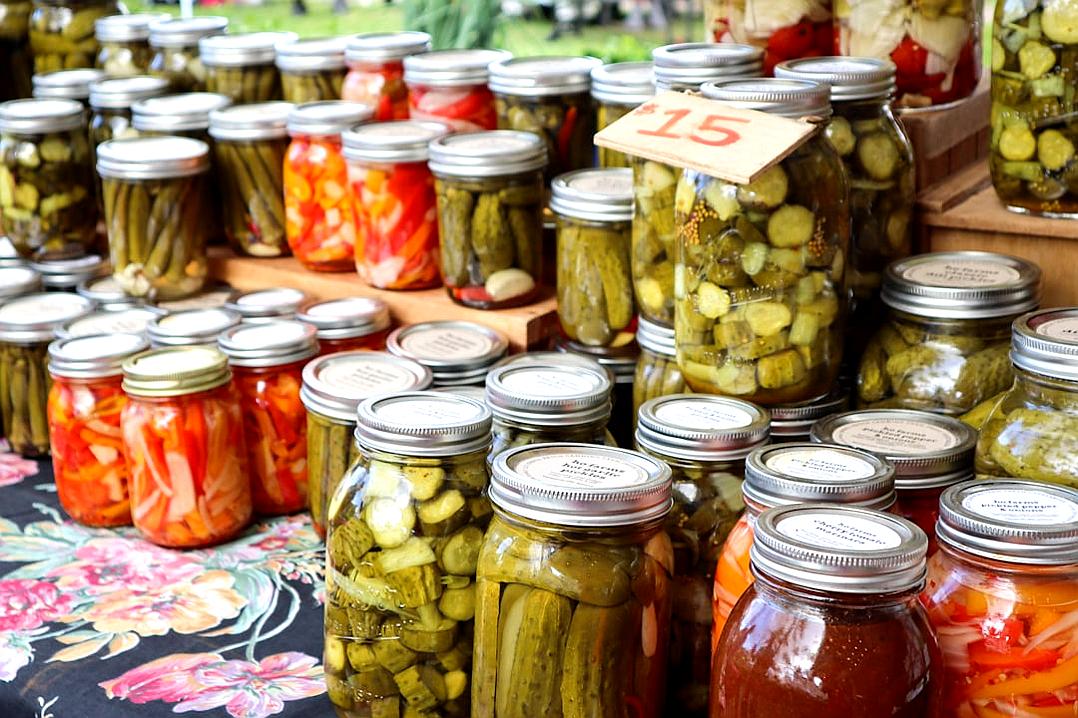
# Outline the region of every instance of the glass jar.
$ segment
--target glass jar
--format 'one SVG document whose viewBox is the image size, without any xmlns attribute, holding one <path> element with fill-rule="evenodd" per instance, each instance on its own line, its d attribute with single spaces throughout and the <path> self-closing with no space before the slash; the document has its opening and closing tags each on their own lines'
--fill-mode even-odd
<svg viewBox="0 0 1078 718">
<path fill-rule="evenodd" d="M 231 327 L 238 325 L 242 319 L 240 313 L 220 307 L 199 309 L 182 309 L 154 319 L 147 324 L 146 331 L 153 347 L 209 346 L 215 349 L 219 334 Z"/>
<path fill-rule="evenodd" d="M 656 91 L 699 91 L 703 84 L 723 80 L 761 77 L 763 65 L 763 50 L 748 44 L 729 43 L 690 42 L 670 44 L 656 48 L 651 53 Z"/>
<path fill-rule="evenodd" d="M 146 337 L 148 324 L 155 319 L 165 315 L 164 311 L 152 306 L 136 306 L 130 305 L 121 309 L 109 310 L 98 309 L 89 314 L 65 323 L 56 331 L 57 339 L 64 339 L 88 336 L 122 334 Z"/>
<path fill-rule="evenodd" d="M 228 358 L 240 400 L 249 471 L 253 509 L 259 516 L 273 516 L 292 513 L 308 507 L 307 466 L 307 419 L 300 397 L 303 366 L 319 352 L 314 327 L 296 321 L 276 320 L 258 324 L 242 323 L 221 333 L 218 339 L 219 348 Z"/>
<path fill-rule="evenodd" d="M 217 35 L 199 39 L 199 55 L 205 71 L 205 83 L 207 91 L 227 95 L 237 104 L 263 103 L 281 100 L 283 96 L 280 74 L 275 64 L 276 45 L 297 42 L 299 36 L 292 32 L 257 32 L 232 35 Z"/>
<path fill-rule="evenodd" d="M 78 285 L 82 282 L 95 277 L 106 276 L 109 272 L 109 266 L 107 260 L 95 254 L 90 254 L 71 258 L 52 258 L 30 263 L 31 268 L 39 273 L 43 287 L 49 291 L 75 291 Z"/>
<path fill-rule="evenodd" d="M 209 192 L 209 147 L 200 140 L 171 136 L 111 140 L 98 146 L 98 172 L 102 179 L 105 216 L 113 275 L 128 294 L 139 297 L 170 299 L 192 295 L 202 287 L 207 273 L 206 242 L 212 230 L 209 220 L 212 216 Z"/>
<path fill-rule="evenodd" d="M 283 166 L 288 144 L 286 122 L 293 105 L 283 102 L 267 102 L 256 104 L 237 105 L 211 112 L 209 118 L 209 134 L 213 139 L 213 150 L 218 182 L 221 191 L 225 233 L 232 248 L 239 254 L 254 257 L 281 257 L 290 252 L 287 242 L 283 187 Z"/>
<path fill-rule="evenodd" d="M 133 77 L 106 79 L 91 83 L 89 87 L 89 101 L 92 111 L 90 122 L 90 134 L 91 150 L 96 151 L 97 145 L 109 140 L 137 136 L 137 132 L 131 127 L 131 105 L 140 100 L 165 95 L 169 90 L 168 81 L 162 78 L 143 75 Z"/>
<path fill-rule="evenodd" d="M 359 103 L 328 101 L 298 105 L 288 116 L 287 129 L 291 139 L 285 158 L 283 176 L 286 234 L 292 253 L 306 268 L 316 271 L 336 272 L 353 270 L 355 266 L 354 251 L 356 236 L 354 202 L 348 191 L 348 169 L 342 153 L 341 133 L 370 119 L 372 109 Z"/>
<path fill-rule="evenodd" d="M 155 305 L 170 312 L 184 311 L 194 309 L 210 309 L 223 307 L 234 291 L 231 286 L 226 283 L 216 280 L 212 280 L 207 282 L 199 293 L 183 299 L 157 301 Z"/>
<path fill-rule="evenodd" d="M 544 201 L 542 171 L 548 160 L 542 140 L 530 133 L 499 130 L 451 135 L 437 139 L 430 144 L 430 168 L 436 178 L 442 279 L 451 298 L 459 304 L 480 309 L 505 308 L 529 303 L 536 294 L 542 274 L 542 216 Z"/>
<path fill-rule="evenodd" d="M 122 387 L 122 361 L 150 347 L 144 336 L 116 333 L 64 339 L 52 343 L 49 348 L 48 369 L 52 382 L 47 401 L 47 415 L 56 489 L 60 503 L 66 513 L 81 524 L 94 527 L 111 527 L 131 524 L 131 507 L 128 494 L 128 471 L 122 441 L 121 414 L 127 400 Z"/>
<path fill-rule="evenodd" d="M 406 290 L 440 286 L 438 225 L 434 178 L 427 164 L 429 142 L 447 133 L 447 127 L 441 123 L 412 121 L 376 123 L 358 127 L 342 134 L 344 156 L 347 162 L 350 192 L 355 204 L 356 236 L 355 265 L 360 278 L 368 285 L 383 289 Z"/>
<path fill-rule="evenodd" d="M 167 79 L 172 93 L 206 91 L 206 71 L 200 58 L 199 43 L 202 38 L 227 34 L 229 18 L 217 16 L 182 17 L 177 17 L 153 24 L 150 30 L 149 42 L 154 51 L 150 67 L 150 74 Z"/>
<path fill-rule="evenodd" d="M 327 506 L 338 485 L 358 456 L 352 436 L 356 427 L 357 406 L 366 398 L 384 393 L 422 391 L 431 385 L 430 371 L 413 361 L 380 352 L 360 350 L 325 355 L 311 361 L 303 368 L 301 400 L 307 411 L 308 502 L 315 531 L 324 538 L 326 534 Z"/>
<path fill-rule="evenodd" d="M 832 0 L 816 0 L 795 6 L 782 5 L 764 0 L 708 0 L 706 10 L 711 39 L 723 43 L 733 42 L 753 45 L 763 50 L 763 75 L 770 76 L 775 66 L 784 61 L 804 57 L 835 55 L 834 31 L 832 25 Z"/>
<path fill-rule="evenodd" d="M 895 504 L 894 467 L 889 461 L 865 451 L 836 445 L 801 443 L 788 443 L 756 449 L 746 460 L 742 494 L 746 509 L 727 536 L 718 559 L 713 590 L 713 615 L 712 648 L 714 653 L 727 620 L 738 601 L 754 580 L 749 561 L 757 519 L 764 510 L 780 506 L 813 503 L 842 504 L 887 511 Z"/>
<path fill-rule="evenodd" d="M 562 332 L 573 341 L 590 346 L 623 345 L 634 332 L 635 311 L 629 255 L 630 251 L 633 195 L 632 172 L 626 168 L 578 170 L 553 179 L 550 206 L 557 220 L 557 308 Z"/>
<path fill-rule="evenodd" d="M 886 270 L 881 298 L 889 310 L 885 321 L 868 344 L 861 359 L 857 383 L 859 403 L 861 407 L 919 409 L 957 416 L 1010 386 L 1013 379 L 1008 356 L 1011 323 L 1016 317 L 1037 307 L 1040 294 L 1041 271 L 1036 265 L 1018 258 L 993 253 L 968 251 L 923 254 L 894 263 Z"/>
<path fill-rule="evenodd" d="M 664 526 L 672 541 L 675 568 L 672 589 L 673 608 L 670 641 L 666 714 L 702 718 L 707 715 L 711 663 L 712 597 L 715 569 L 724 541 L 744 508 L 741 492 L 745 457 L 756 447 L 768 442 L 769 418 L 766 410 L 735 398 L 678 394 L 649 400 L 640 408 L 636 442 L 636 449 L 667 464 L 672 472 L 673 507 Z"/>
<path fill-rule="evenodd" d="M 320 355 L 364 349 L 371 350 L 384 350 L 391 322 L 388 305 L 380 299 L 364 297 L 345 297 L 343 298 L 306 304 L 295 314 L 297 319 L 315 327 L 320 348 Z"/>
<path fill-rule="evenodd" d="M 140 136 L 152 136 L 169 135 L 186 137 L 199 140 L 206 143 L 212 147 L 213 142 L 209 133 L 210 113 L 233 104 L 227 95 L 207 92 L 187 92 L 139 100 L 132 104 L 132 126 Z"/>
<path fill-rule="evenodd" d="M 475 585 L 476 559 L 492 509 L 485 495 L 489 479 L 485 459 L 490 440 L 490 412 L 482 403 L 447 394 L 408 392 L 366 400 L 359 405 L 355 442 L 358 458 L 330 501 L 326 564 L 325 669 L 328 696 L 339 716 L 402 715 L 413 710 L 439 717 L 468 715 L 473 621 L 477 601 Z"/>
<path fill-rule="evenodd" d="M 453 49 L 415 54 L 404 58 L 404 78 L 408 91 L 408 112 L 411 119 L 443 122 L 456 132 L 469 132 L 497 129 L 497 120 L 494 96 L 488 86 L 488 67 L 493 63 L 511 58 L 511 54 L 501 50 L 477 49 Z"/>
<path fill-rule="evenodd" d="M 946 716 L 985 715 L 1067 716 L 1078 711 L 1071 646 L 1078 638 L 1078 570 L 1078 494 L 1071 489 L 1026 481 L 972 481 L 951 487 L 943 494 L 938 531 L 940 549 L 929 562 L 927 584 L 922 597 L 944 652 Z"/>
<path fill-rule="evenodd" d="M 120 5 L 114 0 L 34 0 L 32 12 L 29 19 L 29 37 L 34 60 L 34 72 L 39 73 L 63 69 L 93 67 L 99 48 L 95 35 L 95 21 L 103 17 L 118 14 Z"/>
<path fill-rule="evenodd" d="M 863 410 L 834 415 L 819 421 L 812 429 L 812 441 L 849 446 L 873 452 L 884 457 L 895 466 L 896 502 L 893 512 L 917 525 L 928 537 L 928 556 L 936 552 L 936 528 L 941 493 L 950 486 L 973 478 L 974 453 L 978 439 L 977 432 L 957 419 L 914 410 Z"/>
<path fill-rule="evenodd" d="M 292 319 L 303 304 L 310 300 L 310 296 L 301 290 L 288 287 L 271 287 L 249 291 L 236 291 L 225 304 L 225 308 L 238 313 L 246 323 L 260 323 L 277 319 Z"/>
<path fill-rule="evenodd" d="M 819 398 L 796 403 L 773 405 L 768 408 L 771 418 L 771 443 L 806 442 L 810 440 L 812 427 L 817 421 L 833 414 L 846 411 L 849 407 L 849 395 L 845 389 L 837 388 L 830 393 Z"/>
<path fill-rule="evenodd" d="M 79 68 L 70 70 L 61 70 L 38 74 L 32 76 L 33 97 L 40 99 L 68 99 L 80 102 L 87 111 L 85 118 L 89 128 L 90 109 L 89 100 L 91 84 L 104 80 L 106 76 L 103 70 L 92 68 Z"/>
<path fill-rule="evenodd" d="M 640 353 L 636 365 L 633 384 L 633 406 L 634 428 L 639 407 L 648 400 L 673 394 L 679 394 L 688 392 L 684 379 L 676 362 L 676 351 L 673 330 L 651 322 L 641 317 L 638 322 L 636 340 L 640 348 Z"/>
<path fill-rule="evenodd" d="M 33 6 L 31 0 L 2 0 L 0 4 L 0 65 L 6 68 L 7 72 L 0 76 L 0 101 L 26 98 L 30 96 L 33 61 L 29 38 L 29 21 Z"/>
<path fill-rule="evenodd" d="M 614 384 L 612 396 L 613 408 L 608 428 L 617 445 L 623 447 L 632 447 L 634 438 L 636 415 L 629 407 L 633 406 L 634 392 L 634 380 L 640 349 L 631 336 L 627 335 L 625 343 L 608 347 L 593 347 L 559 338 L 556 343 L 556 349 L 561 352 L 571 353 L 597 362 L 608 372 Z"/>
<path fill-rule="evenodd" d="M 6 300 L 0 306 L 0 412 L 5 436 L 13 451 L 26 456 L 46 456 L 50 449 L 47 413 L 47 400 L 51 380 L 47 370 L 48 360 L 47 349 L 57 330 L 63 323 L 90 312 L 93 304 L 75 294 L 56 292 L 26 294 Z"/>
<path fill-rule="evenodd" d="M 121 420 L 124 452 L 129 460 L 129 486 L 133 523 L 146 540 L 170 548 L 203 548 L 233 539 L 248 525 L 252 514 L 251 495 L 239 394 L 231 382 L 231 373 L 225 355 L 210 347 L 159 348 L 134 356 L 123 363 L 123 388 L 128 398 Z"/>
<path fill-rule="evenodd" d="M 502 334 L 481 324 L 464 321 L 434 321 L 400 327 L 391 332 L 386 340 L 389 353 L 416 361 L 432 372 L 433 386 L 438 387 L 460 385 L 483 385 L 491 366 L 507 354 L 508 341 Z"/>
<path fill-rule="evenodd" d="M 943 715 L 943 656 L 918 595 L 925 584 L 926 538 L 916 526 L 903 519 L 874 511 L 844 507 L 790 506 L 770 510 L 759 516 L 751 560 L 757 580 L 734 610 L 718 645 L 712 675 L 711 716 L 727 718 L 749 718 L 781 712 L 801 718 L 862 715 L 916 718 Z"/>
<path fill-rule="evenodd" d="M 76 290 L 79 295 L 91 300 L 98 309 L 104 311 L 118 311 L 139 304 L 139 300 L 127 295 L 111 275 L 111 273 L 104 276 L 84 280 L 79 283 Z"/>
<path fill-rule="evenodd" d="M 654 96 L 655 88 L 651 62 L 620 62 L 596 67 L 591 72 L 591 96 L 598 105 L 596 131 L 602 130 Z M 604 168 L 621 167 L 631 167 L 629 157 L 618 151 L 603 147 L 597 147 L 599 166 Z"/>
<path fill-rule="evenodd" d="M 297 104 L 340 100 L 342 87 L 346 72 L 345 57 L 346 37 L 301 39 L 294 42 L 279 44 L 276 48 L 276 64 L 281 76 L 283 100 Z M 372 115 L 375 108 L 367 106 Z"/>
<path fill-rule="evenodd" d="M 841 360 L 846 297 L 844 270 L 849 236 L 848 184 L 841 160 L 824 136 L 824 121 L 830 113 L 828 86 L 805 80 L 734 80 L 704 85 L 704 97 L 726 101 L 737 107 L 790 117 L 815 116 L 819 129 L 804 143 L 750 184 L 736 185 L 689 169 L 683 172 L 676 191 L 683 201 L 675 212 L 679 237 L 675 273 L 675 327 L 679 365 L 693 391 L 737 396 L 766 405 L 801 401 L 823 395 L 833 388 Z"/>
<path fill-rule="evenodd" d="M 474 716 L 540 715 L 561 710 L 568 715 L 659 717 L 662 713 L 672 595 L 673 549 L 661 525 L 670 508 L 670 472 L 666 464 L 629 450 L 574 444 L 546 444 L 507 451 L 494 462 L 490 496 L 495 513 L 478 556 L 472 703 Z"/>
<path fill-rule="evenodd" d="M 0 103 L 0 226 L 23 256 L 38 258 L 79 255 L 94 243 L 97 219 L 92 182 L 94 176 L 82 105 L 72 100 L 56 99 L 25 99 Z"/>
<path fill-rule="evenodd" d="M 409 119 L 408 89 L 404 81 L 404 59 L 408 56 L 429 51 L 431 47 L 431 36 L 423 32 L 403 31 L 399 32 L 377 32 L 354 35 L 347 39 L 345 58 L 348 69 L 341 91 L 341 99 L 363 103 L 374 108 L 374 121 L 379 122 Z"/>
<path fill-rule="evenodd" d="M 121 77 L 148 74 L 154 51 L 149 46 L 150 24 L 170 19 L 168 14 L 146 13 L 105 16 L 94 21 L 94 32 L 99 48 L 96 56 L 95 67 L 103 69 L 108 77 Z"/>
<path fill-rule="evenodd" d="M 546 179 L 551 179 L 566 172 L 591 167 L 594 162 L 593 138 L 596 128 L 595 108 L 590 96 L 591 70 L 601 65 L 601 61 L 593 57 L 541 56 L 505 59 L 494 63 L 489 67 L 489 87 L 494 92 L 499 129 L 534 133 L 545 141 L 547 153 Z"/>
</svg>

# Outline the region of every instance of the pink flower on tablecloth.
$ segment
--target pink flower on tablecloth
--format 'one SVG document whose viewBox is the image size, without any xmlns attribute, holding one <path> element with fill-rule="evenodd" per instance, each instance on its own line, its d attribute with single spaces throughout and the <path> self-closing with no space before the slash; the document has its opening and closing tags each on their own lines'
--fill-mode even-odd
<svg viewBox="0 0 1078 718">
<path fill-rule="evenodd" d="M 29 664 L 33 658 L 33 651 L 30 641 L 31 633 L 25 633 L 17 631 L 0 631 L 0 681 L 9 682 L 15 678 L 19 670 Z"/>
<path fill-rule="evenodd" d="M 174 703 L 184 700 L 200 690 L 194 671 L 203 665 L 221 661 L 221 655 L 212 653 L 197 653 L 193 654 L 172 654 L 149 662 L 126 672 L 117 678 L 99 683 L 109 698 L 127 699 L 139 704 L 157 700 Z"/>
<path fill-rule="evenodd" d="M 0 453 L 0 488 L 18 483 L 27 477 L 38 474 L 38 467 L 34 461 L 25 459 L 15 453 Z"/>
<path fill-rule="evenodd" d="M 202 573 L 202 566 L 192 557 L 183 553 L 158 547 L 143 541 L 117 537 L 91 539 L 77 549 L 75 553 L 76 560 L 51 571 L 48 575 L 58 579 L 57 584 L 63 589 L 72 591 L 83 590 L 94 596 L 120 591 L 128 594 L 137 594 L 188 581 Z"/>
<path fill-rule="evenodd" d="M 62 593 L 54 583 L 34 579 L 2 579 L 0 583 L 0 632 L 29 630 L 58 619 L 70 610 L 73 600 L 71 596 Z"/>
</svg>

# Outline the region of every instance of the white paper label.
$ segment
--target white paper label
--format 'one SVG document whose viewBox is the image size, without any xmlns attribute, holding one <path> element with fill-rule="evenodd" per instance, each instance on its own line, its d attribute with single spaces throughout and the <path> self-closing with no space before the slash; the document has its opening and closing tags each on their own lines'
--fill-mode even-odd
<svg viewBox="0 0 1078 718">
<path fill-rule="evenodd" d="M 815 480 L 828 480 L 840 482 L 861 480 L 873 476 L 877 469 L 865 459 L 829 448 L 822 447 L 817 449 L 807 448 L 776 452 L 765 461 L 767 468 L 791 477 Z"/>
<path fill-rule="evenodd" d="M 963 499 L 962 506 L 971 512 L 986 518 L 1013 523 L 1034 525 L 1063 524 L 1078 521 L 1078 504 L 1050 494 L 1034 490 L 1026 491 L 1011 489 L 991 489 L 973 493 Z"/>
<path fill-rule="evenodd" d="M 433 329 L 415 332 L 405 335 L 400 342 L 402 348 L 410 355 L 421 359 L 440 360 L 463 360 L 481 357 L 489 353 L 493 347 L 491 339 L 482 333 L 453 328 Z"/>
<path fill-rule="evenodd" d="M 793 515 L 780 521 L 777 526 L 778 532 L 785 536 L 816 548 L 833 549 L 845 551 L 875 551 L 899 547 L 902 542 L 902 536 L 892 528 L 880 522 L 860 516 L 839 516 L 835 514 L 815 513 L 804 513 Z"/>
<path fill-rule="evenodd" d="M 318 373 L 318 378 L 322 381 L 352 398 L 364 398 L 378 393 L 403 391 L 415 388 L 417 381 L 416 375 L 407 369 L 390 362 L 361 358 L 331 361 Z"/>
<path fill-rule="evenodd" d="M 730 430 L 744 427 L 752 424 L 753 416 L 749 412 L 739 407 L 704 399 L 686 399 L 661 403 L 654 413 L 656 419 L 666 425 L 703 431 Z"/>
<path fill-rule="evenodd" d="M 1065 341 L 1074 342 L 1078 342 L 1078 317 L 1064 317 L 1049 320 L 1041 324 L 1036 327 L 1036 334 L 1050 338 Z"/>
<path fill-rule="evenodd" d="M 927 286 L 962 288 L 988 287 L 1007 284 L 1019 280 L 1022 274 L 1016 269 L 996 261 L 973 260 L 938 260 L 915 264 L 903 273 L 903 278 L 911 282 Z"/>
<path fill-rule="evenodd" d="M 511 392 L 549 398 L 578 396 L 593 391 L 597 385 L 597 379 L 590 379 L 587 375 L 551 368 L 539 368 L 528 367 L 512 372 L 502 375 L 501 383 Z"/>
<path fill-rule="evenodd" d="M 522 474 L 548 487 L 570 489 L 578 488 L 613 489 L 642 485 L 648 481 L 649 475 L 644 468 L 633 463 L 606 456 L 581 452 L 549 454 L 526 458 L 516 463 L 514 468 Z"/>
<path fill-rule="evenodd" d="M 913 420 L 868 420 L 839 426 L 833 433 L 834 442 L 888 455 L 916 455 L 934 453 L 944 451 L 958 445 L 960 439 L 947 429 L 930 423 Z"/>
<path fill-rule="evenodd" d="M 482 411 L 480 407 L 450 396 L 443 400 L 417 398 L 380 403 L 374 410 L 378 417 L 384 421 L 415 426 L 439 426 L 457 424 L 478 418 Z"/>
</svg>

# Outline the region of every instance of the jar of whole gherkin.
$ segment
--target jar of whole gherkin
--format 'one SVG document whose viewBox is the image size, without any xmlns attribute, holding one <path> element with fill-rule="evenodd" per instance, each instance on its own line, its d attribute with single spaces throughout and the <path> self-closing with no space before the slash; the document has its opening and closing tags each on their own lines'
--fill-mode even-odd
<svg viewBox="0 0 1078 718">
<path fill-rule="evenodd" d="M 494 95 L 488 87 L 488 67 L 493 63 L 510 58 L 512 54 L 501 50 L 479 49 L 452 49 L 416 54 L 404 58 L 404 80 L 408 89 L 409 115 L 411 119 L 443 122 L 457 132 L 466 132 L 497 129 Z"/>
<path fill-rule="evenodd" d="M 422 391 L 431 385 L 430 371 L 413 361 L 382 352 L 358 350 L 324 355 L 307 363 L 302 373 L 303 385 L 300 397 L 307 411 L 308 481 L 308 501 L 314 529 L 323 538 L 326 533 L 327 509 L 331 497 L 357 456 L 353 435 L 355 431 L 357 406 L 366 398 L 385 393 Z"/>
<path fill-rule="evenodd" d="M 232 100 L 226 95 L 208 92 L 188 92 L 144 99 L 135 102 L 132 106 L 132 126 L 140 136 L 165 135 L 181 136 L 200 140 L 212 146 L 213 142 L 209 133 L 210 113 L 228 106 L 232 104 Z"/>
<path fill-rule="evenodd" d="M 82 105 L 72 100 L 56 99 L 24 99 L 0 103 L 0 225 L 22 255 L 39 259 L 80 254 L 94 242 L 98 214 L 93 193 L 93 166 Z"/>
<path fill-rule="evenodd" d="M 241 322 L 242 318 L 239 313 L 220 307 L 196 309 L 182 309 L 154 319 L 147 324 L 146 331 L 153 347 L 206 345 L 216 347 L 219 334 Z"/>
<path fill-rule="evenodd" d="M 298 35 L 292 32 L 257 32 L 233 35 L 217 35 L 199 39 L 199 55 L 205 71 L 207 91 L 227 95 L 237 104 L 259 103 L 282 100 L 281 77 L 275 63 L 277 45 L 298 41 Z"/>
<path fill-rule="evenodd" d="M 662 715 L 673 590 L 674 552 L 662 525 L 671 507 L 670 469 L 663 463 L 640 453 L 614 448 L 574 444 L 544 444 L 507 451 L 493 462 L 490 498 L 496 512 L 478 554 L 472 692 L 473 716 L 538 715 L 549 705 L 562 709 L 566 715 L 657 717 Z"/>
<path fill-rule="evenodd" d="M 495 94 L 499 129 L 532 132 L 545 140 L 549 162 L 546 174 L 547 180 L 569 171 L 591 167 L 594 159 L 593 137 L 596 127 L 595 107 L 590 96 L 591 71 L 602 64 L 600 60 L 590 57 L 541 56 L 506 59 L 490 65 L 489 87 Z"/>
<path fill-rule="evenodd" d="M 635 308 L 633 299 L 630 254 L 633 191 L 631 170 L 627 168 L 577 170 L 557 177 L 553 180 L 550 207 L 557 219 L 557 308 L 562 331 L 571 340 L 588 346 L 606 346 L 626 343 L 634 330 Z"/>
<path fill-rule="evenodd" d="M 225 234 L 234 250 L 241 254 L 257 257 L 275 257 L 287 255 L 290 251 L 287 243 L 283 188 L 283 166 L 288 144 L 287 117 L 294 106 L 283 101 L 232 106 L 211 112 L 209 118 L 209 134 L 212 138 L 218 185 L 221 193 Z"/>
<path fill-rule="evenodd" d="M 212 216 L 209 192 L 209 147 L 202 141 L 183 137 L 160 136 L 111 140 L 98 146 L 97 170 L 102 179 L 105 216 L 113 275 L 128 294 L 140 297 L 168 299 L 196 294 L 204 283 L 207 271 L 206 242 L 211 230 L 207 219 Z"/>
<path fill-rule="evenodd" d="M 753 449 L 768 442 L 769 418 L 767 411 L 753 404 L 736 399 L 702 395 L 677 394 L 649 400 L 640 408 L 635 448 L 667 464 L 672 472 L 673 507 L 664 526 L 672 541 L 676 579 L 672 585 L 673 608 L 668 669 L 667 715 L 706 717 L 711 659 L 712 592 L 715 569 L 722 545 L 744 508 L 741 493 L 745 459 Z"/>
<path fill-rule="evenodd" d="M 32 9 L 32 0 L 1 0 L 0 5 L 0 66 L 6 68 L 6 72 L 0 76 L 0 101 L 4 101 L 29 97 L 31 89 L 31 77 L 33 73 L 33 61 L 29 38 L 29 20 Z"/>
<path fill-rule="evenodd" d="M 348 69 L 341 91 L 342 99 L 366 104 L 374 108 L 374 121 L 379 122 L 409 119 L 408 89 L 404 81 L 404 59 L 408 56 L 429 51 L 431 47 L 431 37 L 428 33 L 412 31 L 365 33 L 347 38 L 345 57 Z"/>
<path fill-rule="evenodd" d="M 436 179 L 442 279 L 451 298 L 459 304 L 481 309 L 495 309 L 526 304 L 536 295 L 542 273 L 542 216 L 544 197 L 542 172 L 547 162 L 546 148 L 541 138 L 532 133 L 499 130 L 451 135 L 432 141 L 429 150 L 429 166 Z"/>
<path fill-rule="evenodd" d="M 276 49 L 276 64 L 281 76 L 283 100 L 298 104 L 341 99 L 341 90 L 346 72 L 345 55 L 346 38 L 340 37 L 306 39 L 279 44 Z"/>
<path fill-rule="evenodd" d="M 364 297 L 345 297 L 338 299 L 309 303 L 302 306 L 296 314 L 297 319 L 316 327 L 321 355 L 339 352 L 364 349 L 373 350 L 384 350 L 391 322 L 388 304 L 379 299 Z"/>
<path fill-rule="evenodd" d="M 40 274 L 43 286 L 49 291 L 75 291 L 80 283 L 93 278 L 103 276 L 109 273 L 108 261 L 94 253 L 72 258 L 58 258 L 35 262 L 31 262 L 31 267 Z"/>
<path fill-rule="evenodd" d="M 89 109 L 90 85 L 105 79 L 105 71 L 94 68 L 80 68 L 69 70 L 61 70 L 37 74 L 32 77 L 33 97 L 37 98 L 68 99 L 79 101 L 87 111 L 86 116 L 86 122 L 89 127 L 90 115 Z"/>
<path fill-rule="evenodd" d="M 679 234 L 675 292 L 675 327 L 679 366 L 693 391 L 733 395 L 767 405 L 800 401 L 821 396 L 833 388 L 841 360 L 846 296 L 844 271 L 849 237 L 848 181 L 840 159 L 823 134 L 830 112 L 828 87 L 810 80 L 758 79 L 705 84 L 703 95 L 739 107 L 787 117 L 814 117 L 818 129 L 791 154 L 750 183 L 739 185 L 686 169 L 679 180 L 676 219 Z"/>
<path fill-rule="evenodd" d="M 675 195 L 681 169 L 653 160 L 635 157 L 630 160 L 634 171 L 634 211 L 632 253 L 632 266 L 635 296 L 641 315 L 658 324 L 674 326 L 674 253 L 677 236 L 675 221 Z M 683 43 L 658 48 L 652 52 L 657 91 L 697 91 L 704 82 L 715 79 L 732 79 L 758 77 L 761 73 L 760 51 L 750 46 L 727 43 Z"/>
<path fill-rule="evenodd" d="M 836 388 L 825 396 L 800 402 L 773 405 L 768 408 L 771 418 L 771 443 L 806 442 L 810 440 L 812 427 L 818 421 L 833 414 L 847 411 L 850 404 L 850 394 L 843 388 Z"/>
<path fill-rule="evenodd" d="M 288 287 L 271 287 L 245 292 L 236 291 L 225 304 L 225 308 L 238 313 L 245 322 L 255 323 L 278 319 L 293 319 L 301 306 L 311 298 L 301 290 Z"/>
<path fill-rule="evenodd" d="M 654 96 L 655 88 L 651 62 L 621 62 L 595 67 L 591 72 L 591 96 L 598 105 L 596 129 L 600 131 L 605 128 Z M 604 147 L 598 147 L 599 165 L 604 168 L 615 167 L 631 167 L 629 158 L 621 152 Z"/>
<path fill-rule="evenodd" d="M 83 336 L 125 334 L 145 336 L 150 322 L 166 314 L 163 310 L 147 305 L 142 305 L 110 310 L 97 309 L 91 313 L 65 323 L 56 332 L 57 338 L 64 339 Z"/>
<path fill-rule="evenodd" d="M 881 300 L 890 309 L 883 324 L 869 342 L 862 357 L 858 379 L 858 399 L 861 407 L 918 409 L 957 416 L 1011 386 L 1013 378 L 1009 358 L 1011 324 L 1018 316 L 1037 307 L 1040 295 L 1041 270 L 1024 259 L 994 253 L 969 251 L 923 254 L 899 261 L 886 268 Z"/>
<path fill-rule="evenodd" d="M 687 389 L 684 378 L 677 364 L 674 330 L 651 322 L 639 317 L 635 338 L 641 350 L 636 364 L 633 385 L 633 404 L 634 426 L 639 408 L 646 401 L 667 395 L 685 393 Z"/>
<path fill-rule="evenodd" d="M 170 16 L 165 14 L 142 13 L 137 14 L 113 15 L 97 19 L 94 24 L 95 37 L 99 45 L 95 63 L 96 67 L 101 69 L 110 77 L 119 77 L 139 75 L 149 73 L 153 52 L 149 44 L 150 25 L 156 22 L 168 20 Z"/>
<path fill-rule="evenodd" d="M 34 0 L 29 23 L 30 44 L 33 53 L 35 73 L 83 67 L 93 67 L 99 48 L 95 35 L 95 21 L 103 17 L 118 14 L 120 5 L 114 0 Z"/>
<path fill-rule="evenodd" d="M 206 89 L 206 72 L 199 55 L 199 43 L 202 38 L 226 34 L 229 20 L 219 16 L 196 16 L 198 17 L 173 18 L 151 25 L 149 41 L 155 52 L 149 69 L 151 74 L 167 79 L 172 93 L 203 91 Z"/>
<path fill-rule="evenodd" d="M 390 353 L 414 360 L 432 371 L 434 386 L 467 385 L 482 385 L 491 366 L 505 356 L 508 348 L 508 340 L 498 332 L 480 324 L 464 321 L 433 321 L 401 327 L 391 332 L 387 339 L 387 348 Z"/>
<path fill-rule="evenodd" d="M 6 438 L 15 452 L 31 456 L 48 455 L 50 446 L 46 409 L 50 380 L 47 370 L 48 357 L 47 349 L 61 324 L 92 311 L 92 302 L 76 294 L 63 292 L 56 293 L 47 292 L 22 295 L 0 304 L 0 378 L 0 413 Z"/>
</svg>

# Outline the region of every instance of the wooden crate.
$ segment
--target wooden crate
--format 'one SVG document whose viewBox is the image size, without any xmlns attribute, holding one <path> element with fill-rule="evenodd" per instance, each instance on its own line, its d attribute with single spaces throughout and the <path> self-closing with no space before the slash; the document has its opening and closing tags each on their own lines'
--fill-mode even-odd
<svg viewBox="0 0 1078 718">
<path fill-rule="evenodd" d="M 947 179 L 954 173 L 987 156 L 990 133 L 989 126 L 990 99 L 987 81 L 978 88 L 973 96 L 952 108 L 936 110 L 927 109 L 923 110 L 899 112 L 898 118 L 909 136 L 914 149 L 917 190 L 921 191 Z"/>
<path fill-rule="evenodd" d="M 555 299 L 552 290 L 545 290 L 541 299 L 532 305 L 505 310 L 483 311 L 463 307 L 452 302 L 444 288 L 413 291 L 388 291 L 370 288 L 353 273 L 317 273 L 304 269 L 294 258 L 258 259 L 237 257 L 228 250 L 216 249 L 210 252 L 210 275 L 240 290 L 249 290 L 275 286 L 284 286 L 300 289 L 319 299 L 329 299 L 350 296 L 377 297 L 388 303 L 396 324 L 409 324 L 437 320 L 470 320 L 493 328 L 508 336 L 512 352 L 544 345 L 558 330 Z"/>
</svg>

